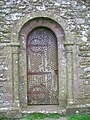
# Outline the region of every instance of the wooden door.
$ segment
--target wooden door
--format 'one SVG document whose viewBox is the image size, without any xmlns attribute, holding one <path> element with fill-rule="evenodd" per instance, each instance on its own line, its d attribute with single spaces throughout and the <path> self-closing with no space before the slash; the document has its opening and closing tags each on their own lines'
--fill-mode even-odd
<svg viewBox="0 0 90 120">
<path fill-rule="evenodd" d="M 29 33 L 27 40 L 27 67 L 28 85 L 28 104 L 33 105 L 43 105 L 58 104 L 58 70 L 57 65 L 58 67 L 57 48 L 57 40 L 55 35 L 52 31 L 48 29 L 43 27 L 40 27 L 33 30 L 33 31 Z"/>
</svg>

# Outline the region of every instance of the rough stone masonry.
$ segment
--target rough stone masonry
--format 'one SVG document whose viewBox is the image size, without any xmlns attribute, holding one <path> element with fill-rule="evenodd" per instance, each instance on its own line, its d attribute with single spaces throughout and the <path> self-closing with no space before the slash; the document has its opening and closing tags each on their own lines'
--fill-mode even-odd
<svg viewBox="0 0 90 120">
<path fill-rule="evenodd" d="M 1 115 L 5 115 L 9 117 L 19 117 L 23 114 L 25 113 L 36 112 L 40 111 L 51 112 L 57 112 L 61 114 L 78 113 L 90 113 L 90 1 L 88 0 L 4 0 L 0 0 L 0 113 Z M 20 43 L 20 41 L 24 41 L 22 37 L 24 36 L 20 37 L 20 31 L 23 30 L 25 24 L 30 24 L 30 20 L 31 21 L 38 18 L 38 22 L 40 18 L 44 18 L 49 20 L 54 21 L 60 25 L 63 30 L 64 36 L 66 40 L 58 45 L 58 50 L 61 46 L 62 51 L 64 51 L 63 55 L 65 58 L 62 62 L 59 74 L 60 78 L 61 78 L 59 84 L 59 97 L 60 95 L 58 108 L 47 110 L 51 107 L 48 107 L 40 109 L 33 108 L 28 105 L 27 100 L 27 83 L 24 81 L 27 81 L 27 74 L 26 67 L 27 65 L 25 61 L 27 59 L 22 59 L 24 58 L 19 55 L 23 56 L 23 51 L 24 51 L 25 54 L 25 50 L 21 50 L 24 43 Z M 34 27 L 34 23 L 32 21 L 33 25 Z M 25 103 L 24 99 L 26 99 Z"/>
</svg>

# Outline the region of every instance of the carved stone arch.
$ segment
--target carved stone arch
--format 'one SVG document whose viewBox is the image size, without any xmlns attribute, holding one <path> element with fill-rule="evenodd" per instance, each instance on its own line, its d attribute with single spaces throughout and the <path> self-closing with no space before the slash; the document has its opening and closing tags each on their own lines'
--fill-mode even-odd
<svg viewBox="0 0 90 120">
<path fill-rule="evenodd" d="M 18 40 L 19 34 L 17 33 L 19 33 L 22 27 L 23 26 L 29 21 L 35 18 L 41 17 L 51 19 L 55 21 L 56 21 L 56 23 L 60 25 L 66 36 L 66 39 L 68 35 L 66 29 L 68 27 L 66 21 L 59 16 L 60 17 L 58 17 L 52 13 L 50 13 L 43 11 L 38 11 L 40 12 L 31 13 L 27 15 L 26 15 L 22 18 L 13 26 L 11 36 L 11 42 L 14 43 L 18 42 L 19 44 L 19 38 Z"/>
</svg>

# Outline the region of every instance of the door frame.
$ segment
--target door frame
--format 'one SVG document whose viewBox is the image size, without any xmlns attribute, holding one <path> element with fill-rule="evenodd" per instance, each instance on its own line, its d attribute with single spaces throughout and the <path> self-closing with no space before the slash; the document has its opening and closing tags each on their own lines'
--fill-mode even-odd
<svg viewBox="0 0 90 120">
<path fill-rule="evenodd" d="M 39 18 L 35 18 L 29 21 L 24 25 L 20 31 L 19 36 L 20 43 L 19 58 L 19 80 L 20 88 L 19 86 L 20 92 L 20 103 L 22 107 L 26 107 L 28 106 L 27 101 L 27 66 L 26 49 L 26 43 L 27 37 L 30 32 L 37 27 L 46 27 L 50 29 L 51 29 L 56 36 L 57 38 L 58 54 L 58 72 L 59 88 L 59 95 L 58 99 L 59 103 L 59 106 L 64 107 L 66 106 L 66 94 L 67 90 L 66 85 L 66 62 L 65 51 L 66 53 L 64 45 L 65 41 L 65 36 L 64 32 L 62 28 L 58 23 L 51 19 L 50 18 L 38 17 Z"/>
</svg>

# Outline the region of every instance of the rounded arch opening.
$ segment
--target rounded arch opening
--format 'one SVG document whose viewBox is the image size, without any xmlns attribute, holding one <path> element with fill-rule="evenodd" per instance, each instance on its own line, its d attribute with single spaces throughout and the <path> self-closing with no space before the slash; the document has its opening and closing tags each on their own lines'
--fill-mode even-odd
<svg viewBox="0 0 90 120">
<path fill-rule="evenodd" d="M 43 27 L 48 29 L 52 31 L 55 35 L 57 38 L 58 35 L 57 34 L 59 33 L 59 36 L 64 37 L 63 41 L 64 43 L 66 38 L 65 37 L 65 32 L 60 24 L 54 20 L 50 18 L 46 17 L 34 17 L 36 18 L 32 18 L 32 19 L 27 21 L 22 27 L 19 32 L 19 37 L 21 32 L 22 34 L 24 29 L 25 30 L 24 33 L 25 31 L 27 37 L 29 33 L 30 32 L 35 29 L 39 27 Z M 26 31 L 25 28 L 27 29 Z"/>
</svg>

